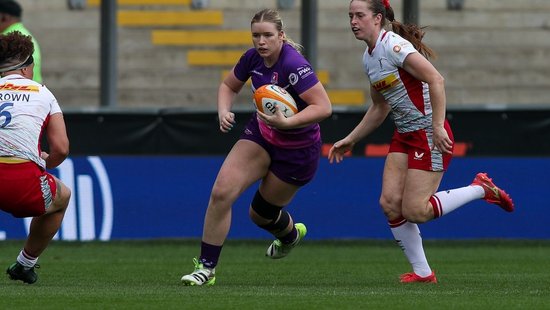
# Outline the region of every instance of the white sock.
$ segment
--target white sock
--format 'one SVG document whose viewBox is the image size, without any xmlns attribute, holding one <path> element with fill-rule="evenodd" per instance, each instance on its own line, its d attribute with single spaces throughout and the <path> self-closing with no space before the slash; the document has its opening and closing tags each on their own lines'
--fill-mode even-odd
<svg viewBox="0 0 550 310">
<path fill-rule="evenodd" d="M 426 277 L 432 274 L 432 270 L 428 264 L 423 248 L 421 235 L 417 224 L 406 222 L 396 227 L 391 227 L 392 234 L 400 247 L 401 247 L 408 260 L 412 266 L 414 273 L 421 277 Z"/>
<path fill-rule="evenodd" d="M 28 254 L 23 250 L 21 250 L 17 258 L 17 262 L 19 262 L 22 266 L 30 268 L 34 266 L 37 263 L 38 257 L 33 258 L 33 257 Z"/>
<path fill-rule="evenodd" d="M 469 186 L 443 191 L 438 192 L 430 198 L 430 202 L 434 210 L 434 218 L 440 217 L 449 213 L 471 201 L 483 198 L 485 194 L 484 190 L 481 186 L 477 185 L 471 185 Z"/>
</svg>

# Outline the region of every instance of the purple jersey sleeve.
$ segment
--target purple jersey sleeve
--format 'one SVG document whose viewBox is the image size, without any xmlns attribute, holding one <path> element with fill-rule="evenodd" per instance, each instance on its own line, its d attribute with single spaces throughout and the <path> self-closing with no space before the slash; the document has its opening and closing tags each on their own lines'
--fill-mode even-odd
<svg viewBox="0 0 550 310">
<path fill-rule="evenodd" d="M 245 82 L 250 78 L 251 74 L 251 68 L 255 68 L 254 67 L 259 65 L 257 57 L 253 57 L 257 55 L 255 48 L 251 48 L 245 52 L 240 58 L 233 70 L 234 73 L 237 78 L 242 81 Z M 261 56 L 260 59 L 261 61 Z"/>
<path fill-rule="evenodd" d="M 307 60 L 297 51 L 289 45 L 285 45 L 283 58 L 282 60 L 283 69 L 288 80 L 288 82 L 297 94 L 301 94 L 309 89 L 319 82 L 319 81 L 313 69 Z"/>
</svg>

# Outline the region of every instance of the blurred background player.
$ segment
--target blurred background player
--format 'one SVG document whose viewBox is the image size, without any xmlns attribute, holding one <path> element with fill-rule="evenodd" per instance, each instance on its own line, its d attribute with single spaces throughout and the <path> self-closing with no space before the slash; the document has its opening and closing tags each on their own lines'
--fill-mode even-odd
<svg viewBox="0 0 550 310">
<path fill-rule="evenodd" d="M 40 48 L 36 40 L 22 22 L 22 7 L 15 0 L 0 0 L 0 34 L 6 34 L 17 30 L 23 34 L 31 36 L 34 47 L 33 60 L 34 58 L 34 65 L 33 80 L 39 83 L 42 83 L 41 65 L 41 55 Z"/>
<path fill-rule="evenodd" d="M 244 131 L 224 161 L 214 184 L 205 216 L 200 257 L 194 261 L 195 271 L 181 278 L 184 285 L 211 285 L 215 283 L 215 269 L 225 240 L 230 229 L 232 204 L 245 190 L 257 181 L 262 180 L 249 208 L 249 215 L 253 222 L 278 238 L 268 247 L 266 255 L 271 258 L 283 258 L 306 235 L 306 226 L 300 223 L 295 223 L 284 207 L 289 204 L 300 187 L 312 180 L 318 167 L 321 145 L 319 122 L 331 115 L 332 109 L 327 93 L 308 62 L 299 52 L 300 46 L 288 39 L 283 29 L 283 23 L 277 11 L 266 9 L 255 14 L 251 22 L 251 30 L 254 47 L 244 53 L 231 72 L 220 85 L 218 95 L 218 113 L 220 129 L 223 133 L 229 132 L 235 124 L 235 116 L 231 109 L 234 99 L 250 77 L 253 90 L 265 84 L 275 84 L 286 89 L 297 102 L 299 113 L 286 119 L 280 110 L 271 116 L 258 112 L 253 114 Z"/>
<path fill-rule="evenodd" d="M 365 41 L 367 45 L 363 58 L 364 69 L 370 81 L 370 91 L 373 102 L 362 120 L 350 134 L 333 145 L 329 152 L 329 162 L 340 162 L 356 143 L 370 134 L 391 114 L 396 127 L 384 167 L 380 204 L 388 220 L 393 236 L 403 250 L 414 271 L 400 276 L 400 282 L 437 282 L 435 274 L 430 268 L 423 249 L 422 240 L 417 223 L 423 223 L 447 214 L 467 203 L 476 199 L 482 199 L 498 205 L 510 213 L 514 208 L 513 202 L 505 192 L 496 186 L 485 173 L 479 173 L 470 186 L 435 193 L 452 158 L 454 141 L 451 129 L 445 117 L 446 105 L 444 79 L 427 59 L 434 55 L 432 50 L 422 43 L 423 32 L 417 25 L 404 25 L 396 21 L 389 0 L 351 0 L 349 7 L 350 25 L 356 39 Z M 393 31 L 385 31 L 386 19 L 390 20 Z"/>
<path fill-rule="evenodd" d="M 34 269 L 38 259 L 60 227 L 71 195 L 70 189 L 54 176 L 46 172 L 46 168 L 55 168 L 65 160 L 69 151 L 69 144 L 62 112 L 56 99 L 46 87 L 32 80 L 33 74 L 33 44 L 31 38 L 16 31 L 0 36 L 0 198 L 0 209 L 18 218 L 33 217 L 28 237 L 15 262 L 6 271 L 10 278 L 32 284 L 39 278 Z M 40 139 L 44 133 L 49 146 L 49 154 L 41 151 Z"/>
</svg>

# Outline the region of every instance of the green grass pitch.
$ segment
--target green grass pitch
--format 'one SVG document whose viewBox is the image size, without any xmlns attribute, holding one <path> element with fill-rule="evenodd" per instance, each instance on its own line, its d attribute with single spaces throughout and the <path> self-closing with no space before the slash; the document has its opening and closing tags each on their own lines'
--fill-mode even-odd
<svg viewBox="0 0 550 310">
<path fill-rule="evenodd" d="M 425 247 L 428 258 L 438 277 L 440 284 L 399 284 L 398 275 L 409 271 L 409 266 L 399 248 L 391 240 L 341 241 L 311 241 L 307 239 L 285 259 L 271 260 L 263 256 L 270 241 L 253 241 L 229 240 L 225 245 L 217 272 L 217 284 L 212 287 L 185 287 L 180 284 L 181 275 L 193 271 L 192 258 L 199 253 L 199 240 L 167 240 L 92 242 L 53 242 L 40 259 L 39 281 L 32 285 L 11 281 L 5 274 L 0 283 L 0 309 L 316 309 L 550 309 L 550 241 L 503 240 L 463 241 L 425 241 Z M 0 266 L 5 269 L 14 261 L 23 241 L 1 241 L 0 246 Z"/>
</svg>

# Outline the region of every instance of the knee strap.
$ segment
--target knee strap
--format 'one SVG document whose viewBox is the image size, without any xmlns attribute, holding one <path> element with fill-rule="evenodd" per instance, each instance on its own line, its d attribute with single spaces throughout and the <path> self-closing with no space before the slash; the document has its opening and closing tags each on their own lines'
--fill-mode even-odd
<svg viewBox="0 0 550 310">
<path fill-rule="evenodd" d="M 258 190 L 255 195 L 251 204 L 251 207 L 257 214 L 266 219 L 269 219 L 275 221 L 279 216 L 281 209 L 282 211 L 282 206 L 277 206 L 266 201 L 261 195 Z"/>
<path fill-rule="evenodd" d="M 257 226 L 268 231 L 275 234 L 285 230 L 288 226 L 291 220 L 289 213 L 281 209 L 284 207 L 274 205 L 266 201 L 261 195 L 258 190 L 251 204 L 251 208 L 259 215 L 264 218 L 270 220 L 270 222 L 266 224 Z"/>
</svg>

